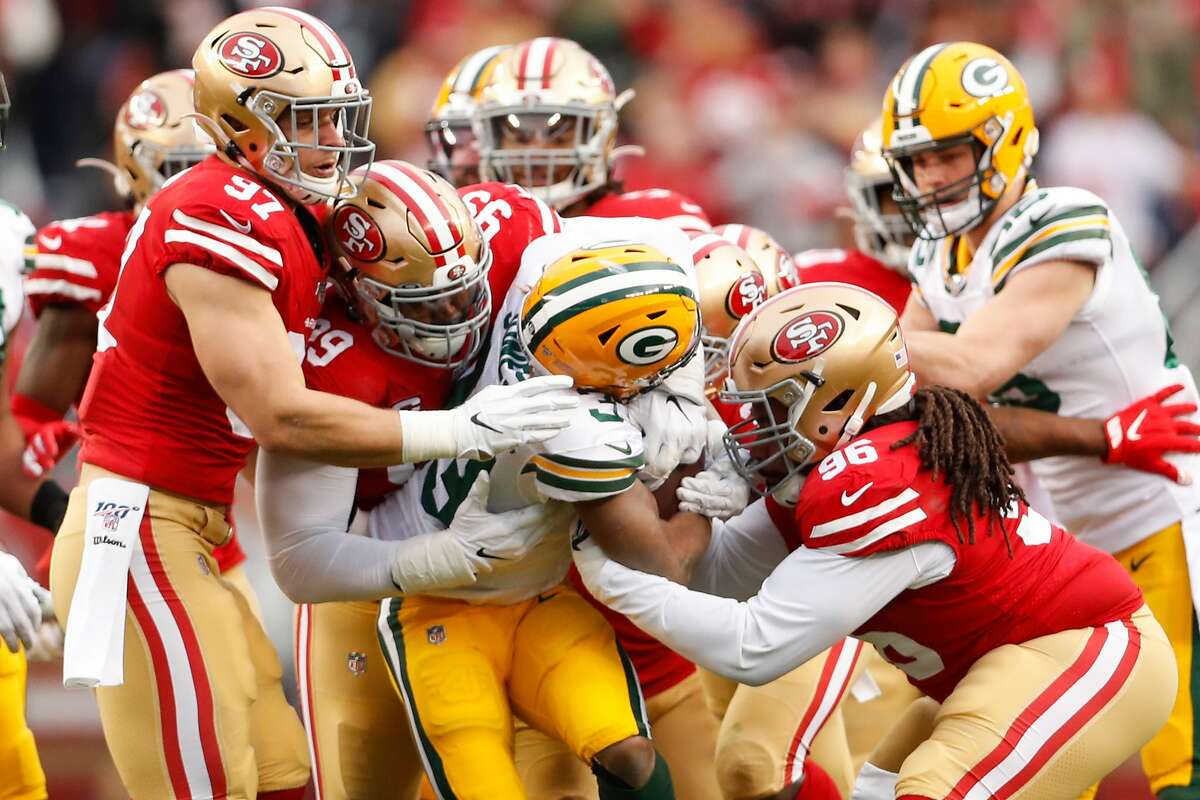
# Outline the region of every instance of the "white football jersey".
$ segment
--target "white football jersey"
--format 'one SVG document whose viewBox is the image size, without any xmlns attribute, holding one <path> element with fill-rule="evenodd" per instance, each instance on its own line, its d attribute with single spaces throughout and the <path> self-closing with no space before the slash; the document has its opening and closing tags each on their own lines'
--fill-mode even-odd
<svg viewBox="0 0 1200 800">
<path fill-rule="evenodd" d="M 1171 401 L 1197 402 L 1197 391 L 1190 371 L 1176 361 L 1168 328 L 1157 301 L 1120 225 L 1104 201 L 1086 190 L 1066 187 L 1041 188 L 1031 183 L 1023 198 L 992 226 L 968 265 L 958 264 L 959 236 L 932 241 L 917 240 L 908 263 L 921 300 L 944 331 L 952 332 L 1005 287 L 1007 280 L 1020 271 L 1048 261 L 1071 260 L 1097 265 L 1093 292 L 1059 338 L 992 394 L 993 402 L 1034 408 L 1074 417 L 1103 418 L 1168 385 L 1179 382 L 1185 389 Z M 1051 497 L 1057 518 L 1083 540 L 1108 552 L 1117 552 L 1196 511 L 1200 504 L 1200 486 L 1180 487 L 1159 476 L 1110 465 L 1090 457 L 1056 457 L 1032 462 L 1035 475 Z M 1200 460 L 1193 456 L 1170 456 L 1171 461 L 1194 475 L 1200 474 Z"/>
<path fill-rule="evenodd" d="M 6 350 L 9 338 L 23 314 L 24 299 L 22 282 L 27 246 L 31 246 L 36 229 L 26 215 L 13 206 L 0 199 L 0 330 L 0 354 Z"/>
<path fill-rule="evenodd" d="M 622 493 L 634 484 L 644 463 L 643 433 L 624 405 L 595 392 L 582 392 L 582 402 L 565 431 L 545 442 L 518 448 L 499 455 L 490 467 L 478 461 L 445 459 L 423 465 L 406 485 L 370 512 L 370 535 L 384 540 L 447 528 L 480 472 L 490 470 L 489 510 L 499 512 L 547 502 L 576 502 L 599 499 Z M 542 236 L 524 251 L 521 268 L 505 298 L 494 327 L 475 391 L 490 385 L 516 383 L 532 375 L 531 361 L 519 338 L 518 326 L 525 297 L 548 265 L 571 250 L 613 240 L 644 242 L 658 247 L 692 276 L 690 251 L 686 235 L 660 220 L 618 219 L 572 220 L 566 232 Z M 576 523 L 572 519 L 563 529 L 545 538 L 521 561 L 499 563 L 473 586 L 432 593 L 478 603 L 518 603 L 561 583 L 571 561 L 570 537 Z"/>
</svg>

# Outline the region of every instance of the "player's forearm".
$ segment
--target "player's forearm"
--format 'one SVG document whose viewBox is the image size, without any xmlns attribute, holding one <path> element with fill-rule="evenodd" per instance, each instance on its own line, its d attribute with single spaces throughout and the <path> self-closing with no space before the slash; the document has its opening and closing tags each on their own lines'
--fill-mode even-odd
<svg viewBox="0 0 1200 800">
<path fill-rule="evenodd" d="M 689 512 L 679 512 L 669 521 L 664 524 L 666 536 L 671 546 L 679 574 L 679 582 L 687 585 L 690 581 L 697 562 L 706 554 L 711 534 L 711 523 L 709 519 L 701 515 Z"/>
<path fill-rule="evenodd" d="M 30 398 L 64 416 L 80 395 L 90 370 L 96 346 L 97 324 L 95 315 L 81 307 L 64 308 L 51 306 L 43 310 L 23 359 L 14 392 Z"/>
<path fill-rule="evenodd" d="M 401 420 L 397 411 L 380 409 L 347 398 L 301 388 L 266 393 L 270 400 L 244 418 L 260 447 L 298 458 L 341 466 L 369 468 L 403 463 L 404 458 L 403 437 Z"/>
<path fill-rule="evenodd" d="M 1009 460 L 1015 463 L 1053 456 L 1068 455 L 1103 457 L 1108 449 L 1102 420 L 1073 418 L 1025 408 L 988 405 L 987 410 L 990 418 L 1005 440 Z"/>
<path fill-rule="evenodd" d="M 921 385 L 940 385 L 959 389 L 979 398 L 984 398 L 989 391 L 1002 384 L 1005 378 L 993 375 L 980 352 L 964 345 L 963 341 L 953 335 L 937 332 L 915 331 L 904 335 L 911 368 Z"/>
</svg>

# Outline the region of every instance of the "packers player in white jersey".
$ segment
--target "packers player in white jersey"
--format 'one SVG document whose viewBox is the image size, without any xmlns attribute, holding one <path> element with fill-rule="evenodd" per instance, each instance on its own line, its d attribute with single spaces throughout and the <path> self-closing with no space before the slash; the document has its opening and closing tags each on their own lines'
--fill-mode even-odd
<svg viewBox="0 0 1200 800">
<path fill-rule="evenodd" d="M 1103 463 L 1088 456 L 1062 456 L 1033 462 L 1034 473 L 1051 496 L 1058 519 L 1087 542 L 1111 553 L 1128 569 L 1172 641 L 1177 657 L 1181 687 L 1170 722 L 1141 753 L 1153 791 L 1165 799 L 1200 798 L 1200 760 L 1196 760 L 1195 698 L 1200 695 L 1200 663 L 1194 662 L 1200 587 L 1200 484 L 1183 485 L 1198 472 L 1194 455 L 1175 455 L 1159 470 L 1180 479 L 1175 483 L 1124 466 L 1147 467 L 1130 448 L 1179 426 L 1178 415 L 1193 419 L 1198 394 L 1189 370 L 1177 362 L 1164 318 L 1119 221 L 1102 198 L 1080 188 L 1038 186 L 1029 171 L 1039 137 L 1024 80 L 1006 57 L 980 44 L 957 42 L 932 45 L 910 58 L 892 80 L 883 103 L 883 145 L 895 181 L 895 197 L 917 236 L 908 264 L 915 289 L 902 317 L 911 362 L 922 383 L 951 385 L 997 403 L 1031 407 L 1071 417 L 1108 417 L 1109 449 Z M 1116 414 L 1139 397 L 1157 393 L 1156 399 Z"/>
<path fill-rule="evenodd" d="M 421 532 L 444 528 L 485 469 L 490 474 L 489 510 L 499 512 L 546 503 L 548 511 L 567 502 L 590 531 L 641 563 L 656 563 L 676 575 L 684 574 L 669 543 L 679 537 L 708 536 L 708 521 L 696 514 L 679 514 L 663 523 L 649 491 L 638 479 L 645 460 L 642 431 L 623 402 L 645 391 L 670 391 L 673 372 L 694 359 L 699 349 L 699 317 L 688 239 L 669 224 L 643 219 L 583 219 L 533 242 L 523 253 L 522 266 L 501 307 L 475 391 L 545 373 L 571 375 L 583 401 L 566 430 L 543 445 L 518 448 L 498 456 L 491 465 L 448 460 L 431 463 L 374 511 L 369 522 L 376 537 L 390 535 L 379 530 Z M 385 601 L 380 618 L 380 641 L 406 705 L 428 773 L 440 798 L 526 797 L 513 761 L 513 715 L 567 744 L 596 774 L 600 798 L 671 798 L 674 793 L 666 764 L 654 751 L 635 672 L 601 614 L 563 582 L 570 563 L 570 525 L 564 525 L 518 560 L 500 563 L 470 586 Z"/>
</svg>

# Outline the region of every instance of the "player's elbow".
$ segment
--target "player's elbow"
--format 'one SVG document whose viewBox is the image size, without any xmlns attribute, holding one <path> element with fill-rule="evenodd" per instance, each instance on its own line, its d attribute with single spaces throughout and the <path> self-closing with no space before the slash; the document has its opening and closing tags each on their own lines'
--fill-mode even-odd
<svg viewBox="0 0 1200 800">
<path fill-rule="evenodd" d="M 754 664 L 741 665 L 728 671 L 724 676 L 741 684 L 755 687 L 764 685 L 781 677 L 788 671 L 778 667 L 777 665 L 765 662 Z"/>
</svg>

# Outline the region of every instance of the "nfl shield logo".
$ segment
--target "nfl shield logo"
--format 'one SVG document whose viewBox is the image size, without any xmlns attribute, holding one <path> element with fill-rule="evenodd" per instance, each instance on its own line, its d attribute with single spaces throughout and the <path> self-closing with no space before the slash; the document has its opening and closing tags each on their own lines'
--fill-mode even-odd
<svg viewBox="0 0 1200 800">
<path fill-rule="evenodd" d="M 361 676 L 366 672 L 367 664 L 367 659 L 364 653 L 356 651 L 350 651 L 347 657 L 347 667 L 352 674 L 356 676 Z"/>
<path fill-rule="evenodd" d="M 427 638 L 429 643 L 435 645 L 441 645 L 446 639 L 446 633 L 444 627 L 441 625 L 433 625 L 427 629 Z"/>
</svg>

